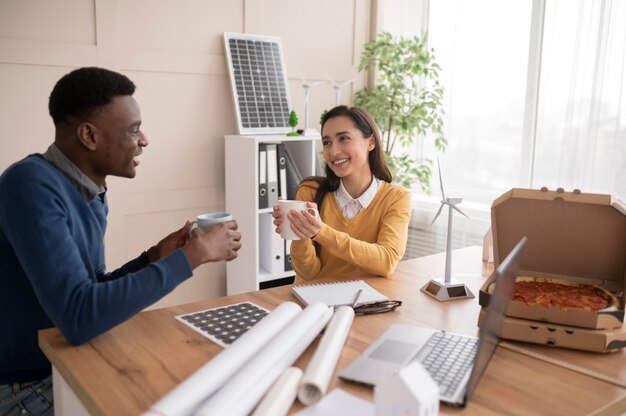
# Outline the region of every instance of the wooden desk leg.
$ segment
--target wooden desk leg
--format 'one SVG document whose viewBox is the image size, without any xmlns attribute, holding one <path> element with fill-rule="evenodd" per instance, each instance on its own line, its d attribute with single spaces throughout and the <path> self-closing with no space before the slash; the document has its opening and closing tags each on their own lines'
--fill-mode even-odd
<svg viewBox="0 0 626 416">
<path fill-rule="evenodd" d="M 80 401 L 76 395 L 55 367 L 52 366 L 54 405 L 55 415 L 60 416 L 89 416 L 89 413 Z"/>
</svg>

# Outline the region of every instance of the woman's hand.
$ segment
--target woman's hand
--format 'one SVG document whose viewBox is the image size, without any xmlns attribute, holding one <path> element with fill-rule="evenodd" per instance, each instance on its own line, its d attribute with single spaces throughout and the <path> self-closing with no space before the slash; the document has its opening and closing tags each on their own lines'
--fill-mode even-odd
<svg viewBox="0 0 626 416">
<path fill-rule="evenodd" d="M 311 239 L 319 233 L 322 227 L 323 223 L 318 215 L 316 215 L 318 211 L 317 206 L 314 202 L 307 202 L 307 206 L 308 210 L 300 210 L 302 211 L 291 210 L 287 215 L 288 220 L 289 218 L 291 228 L 300 239 Z M 283 221 L 282 212 L 281 213 L 281 226 Z M 277 220 L 274 220 L 275 225 Z"/>
<path fill-rule="evenodd" d="M 273 211 L 272 215 L 274 219 L 273 223 L 276 227 L 275 232 L 279 234 L 282 232 L 282 227 L 284 220 L 284 215 L 278 204 L 273 207 Z M 281 199 L 283 198 L 278 198 Z"/>
</svg>

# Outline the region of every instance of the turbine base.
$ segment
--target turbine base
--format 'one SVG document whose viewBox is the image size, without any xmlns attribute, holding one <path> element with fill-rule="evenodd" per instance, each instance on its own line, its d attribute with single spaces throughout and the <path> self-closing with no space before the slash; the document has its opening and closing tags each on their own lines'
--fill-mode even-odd
<svg viewBox="0 0 626 416">
<path fill-rule="evenodd" d="M 440 301 L 446 301 L 463 299 L 474 298 L 474 295 L 466 284 L 460 281 L 453 279 L 449 282 L 445 282 L 445 279 L 442 278 L 438 279 L 432 279 L 427 283 L 421 287 L 420 291 Z"/>
</svg>

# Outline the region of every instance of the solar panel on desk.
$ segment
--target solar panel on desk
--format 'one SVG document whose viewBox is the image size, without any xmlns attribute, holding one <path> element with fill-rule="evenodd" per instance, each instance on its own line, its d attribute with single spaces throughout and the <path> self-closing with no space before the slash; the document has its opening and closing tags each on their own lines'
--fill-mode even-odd
<svg viewBox="0 0 626 416">
<path fill-rule="evenodd" d="M 250 302 L 241 302 L 243 303 L 234 304 L 176 316 L 178 320 L 221 346 L 226 347 L 231 344 L 268 314 L 269 312 L 257 305 Z"/>
<path fill-rule="evenodd" d="M 285 133 L 291 131 L 289 124 L 290 102 L 286 74 L 283 65 L 280 38 L 275 37 L 224 32 L 226 52 L 229 65 L 229 70 L 239 129 L 239 134 L 270 133 Z"/>
</svg>

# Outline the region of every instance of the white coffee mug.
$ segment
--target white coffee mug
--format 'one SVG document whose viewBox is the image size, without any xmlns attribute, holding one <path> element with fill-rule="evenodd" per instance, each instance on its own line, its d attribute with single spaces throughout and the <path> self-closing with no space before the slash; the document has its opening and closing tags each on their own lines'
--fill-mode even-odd
<svg viewBox="0 0 626 416">
<path fill-rule="evenodd" d="M 292 210 L 296 210 L 297 212 L 301 212 L 303 210 L 308 210 L 312 214 L 319 218 L 319 214 L 317 209 L 307 207 L 307 201 L 289 200 L 279 200 L 278 204 L 283 214 L 283 221 L 281 231 L 281 237 L 286 240 L 300 240 L 300 239 L 291 228 L 290 225 L 291 223 L 288 217 L 288 213 Z"/>
<path fill-rule="evenodd" d="M 193 221 L 190 227 L 190 235 L 193 236 L 192 232 L 195 228 L 199 227 L 204 229 L 214 224 L 219 223 L 230 221 L 232 220 L 232 215 L 228 213 L 224 212 L 212 212 L 203 214 L 197 216 L 196 220 Z"/>
</svg>

